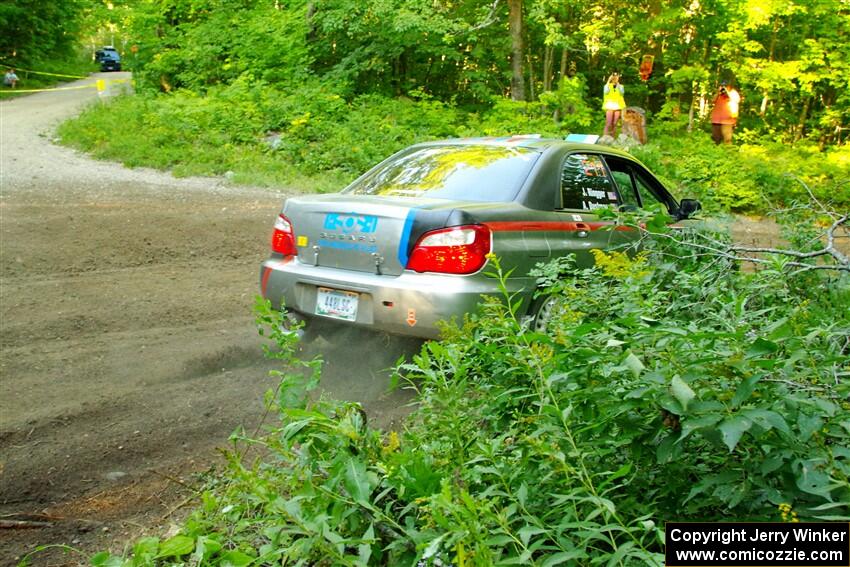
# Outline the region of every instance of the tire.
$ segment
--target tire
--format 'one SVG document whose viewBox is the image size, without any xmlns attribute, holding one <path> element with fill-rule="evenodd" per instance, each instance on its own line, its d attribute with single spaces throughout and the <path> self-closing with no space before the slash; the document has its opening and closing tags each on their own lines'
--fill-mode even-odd
<svg viewBox="0 0 850 567">
<path fill-rule="evenodd" d="M 566 307 L 566 298 L 562 295 L 556 294 L 542 296 L 535 299 L 530 310 L 530 323 L 529 328 L 531 331 L 543 334 L 548 334 L 551 321 L 562 313 Z"/>
</svg>

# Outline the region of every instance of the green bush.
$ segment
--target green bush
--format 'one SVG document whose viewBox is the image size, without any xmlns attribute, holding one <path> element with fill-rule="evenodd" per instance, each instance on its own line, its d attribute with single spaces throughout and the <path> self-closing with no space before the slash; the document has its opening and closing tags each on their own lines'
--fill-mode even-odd
<svg viewBox="0 0 850 567">
<path fill-rule="evenodd" d="M 413 143 L 436 138 L 455 137 L 457 130 L 457 111 L 436 101 L 415 102 L 408 99 L 392 99 L 377 95 L 361 95 L 349 103 L 334 93 L 312 97 L 307 105 L 301 103 L 300 97 L 291 101 L 298 112 L 287 115 L 281 126 L 282 144 L 278 152 L 287 159 L 291 159 L 307 172 L 316 173 L 331 170 L 341 170 L 354 177 L 391 154 Z"/>
<path fill-rule="evenodd" d="M 731 146 L 715 145 L 706 132 L 668 134 L 660 132 L 651 131 L 649 145 L 634 148 L 630 151 L 643 162 L 681 196 L 696 196 L 703 199 L 710 209 L 723 211 L 764 212 L 793 203 L 810 200 L 802 181 L 810 187 L 816 197 L 838 210 L 850 208 L 850 146 L 838 146 L 822 151 L 814 144 L 802 142 L 792 146 L 760 139 Z"/>
<path fill-rule="evenodd" d="M 347 565 L 662 564 L 664 521 L 749 521 L 846 520 L 850 496 L 850 358 L 850 280 L 822 270 L 789 274 L 780 261 L 754 274 L 740 272 L 726 259 L 706 256 L 686 242 L 695 235 L 660 235 L 633 259 L 621 252 L 596 252 L 596 267 L 578 270 L 568 258 L 540 267 L 537 274 L 544 293 L 559 299 L 545 335 L 533 332 L 516 316 L 514 297 L 492 298 L 460 327 L 446 326 L 443 341 L 426 343 L 414 360 L 398 370 L 419 392 L 419 405 L 400 435 L 371 429 L 357 404 L 307 400 L 306 393 L 319 379 L 319 363 L 294 357 L 296 336 L 280 332 L 279 315 L 260 301 L 257 319 L 273 343 L 267 351 L 287 365 L 279 390 L 266 399 L 280 415 L 280 425 L 258 440 L 239 435 L 225 474 L 212 482 L 181 534 L 163 542 L 151 537 L 138 543 L 129 559 L 98 555 L 98 565 L 172 564 L 192 561 L 216 566 L 299 562 Z M 262 457 L 246 458 L 245 446 L 262 446 Z M 492 258 L 493 276 L 504 282 L 497 259 Z"/>
<path fill-rule="evenodd" d="M 560 88 L 535 104 L 499 99 L 486 111 L 469 112 L 417 93 L 417 99 L 365 94 L 349 99 L 331 83 L 313 80 L 287 91 L 243 75 L 227 86 L 210 87 L 203 96 L 184 89 L 171 94 L 126 96 L 107 104 L 94 106 L 59 128 L 63 141 L 102 158 L 117 159 L 130 166 L 148 166 L 173 169 L 176 175 L 219 175 L 232 170 L 237 181 L 268 185 L 302 183 L 320 190 L 335 190 L 384 158 L 412 143 L 450 137 L 533 133 L 560 138 L 572 131 L 588 132 L 595 116 L 580 95 L 585 86 L 580 77 L 562 83 Z M 800 179 L 809 185 L 817 197 L 839 209 L 850 207 L 850 146 L 840 146 L 821 152 L 814 145 L 802 143 L 791 147 L 763 140 L 731 146 L 715 146 L 704 132 L 670 134 L 664 128 L 650 133 L 651 144 L 631 149 L 679 196 L 700 197 L 710 211 L 762 212 L 808 198 Z M 552 120 L 555 107 L 573 109 L 558 124 Z"/>
</svg>

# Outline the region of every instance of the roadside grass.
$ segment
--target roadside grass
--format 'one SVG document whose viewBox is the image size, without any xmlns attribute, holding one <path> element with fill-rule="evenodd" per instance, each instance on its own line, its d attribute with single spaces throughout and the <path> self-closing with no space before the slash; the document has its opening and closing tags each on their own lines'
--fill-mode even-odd
<svg viewBox="0 0 850 567">
<path fill-rule="evenodd" d="M 15 89 L 9 88 L 0 82 L 0 101 L 30 94 L 17 92 L 19 91 L 52 88 L 76 79 L 72 77 L 86 77 L 91 73 L 99 71 L 99 66 L 86 57 L 82 57 L 64 61 L 35 62 L 19 64 L 10 60 L 0 60 L 0 74 L 4 75 L 9 68 L 14 68 L 19 79 Z M 67 75 L 67 77 L 58 77 L 53 75 Z"/>
<path fill-rule="evenodd" d="M 177 177 L 200 176 L 227 176 L 233 183 L 267 187 L 297 187 L 307 193 L 320 193 L 340 190 L 353 178 L 351 174 L 338 171 L 326 171 L 316 174 L 305 173 L 270 149 L 259 144 L 235 143 L 225 135 L 211 131 L 205 133 L 197 128 L 171 122 L 170 117 L 156 112 L 154 102 L 143 97 L 122 96 L 105 103 L 96 103 L 85 109 L 79 116 L 60 125 L 58 133 L 62 143 L 86 152 L 98 159 L 117 161 L 129 167 L 149 167 L 162 170 L 169 170 Z"/>
<path fill-rule="evenodd" d="M 698 132 L 684 139 L 682 135 L 659 133 L 649 145 L 632 148 L 632 153 L 641 160 L 680 196 L 694 196 L 701 199 L 711 210 L 762 213 L 798 202 L 810 202 L 806 186 L 825 204 L 837 210 L 850 208 L 850 145 L 827 148 L 822 151 L 813 143 L 802 143 L 792 146 L 762 138 L 754 139 L 745 132 L 734 146 L 715 145 L 706 133 Z"/>
<path fill-rule="evenodd" d="M 286 93 L 264 85 L 238 83 L 209 90 L 204 96 L 182 91 L 167 95 L 144 93 L 94 105 L 58 128 L 62 143 L 90 153 L 97 158 L 119 161 L 130 167 L 144 166 L 170 170 L 177 176 L 199 175 L 214 176 L 225 175 L 235 183 L 265 186 L 297 186 L 308 192 L 337 191 L 376 162 L 413 143 L 438 138 L 485 135 L 496 136 L 525 132 L 531 127 L 544 136 L 563 137 L 568 131 L 564 124 L 558 125 L 538 114 L 539 108 L 502 100 L 489 111 L 473 113 L 433 100 L 390 99 L 376 95 L 363 95 L 348 101 L 324 84 L 308 85 Z M 659 175 L 678 197 L 700 197 L 708 210 L 760 213 L 809 198 L 801 180 L 821 199 L 837 209 L 850 207 L 850 145 L 821 149 L 805 141 L 791 147 L 742 132 L 731 147 L 713 145 L 706 131 L 687 133 L 673 129 L 670 124 L 661 123 L 650 129 L 650 144 L 629 149 Z"/>
</svg>

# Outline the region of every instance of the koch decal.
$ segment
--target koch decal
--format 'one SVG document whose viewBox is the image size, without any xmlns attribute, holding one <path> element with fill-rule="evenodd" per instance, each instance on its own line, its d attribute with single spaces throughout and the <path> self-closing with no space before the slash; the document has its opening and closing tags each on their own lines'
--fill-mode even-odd
<svg viewBox="0 0 850 567">
<path fill-rule="evenodd" d="M 297 237 L 297 246 L 300 247 L 304 247 L 308 246 L 308 237 L 306 236 L 301 235 Z"/>
<path fill-rule="evenodd" d="M 345 234 L 350 234 L 357 232 L 366 234 L 375 233 L 378 222 L 378 217 L 370 215 L 343 214 L 337 213 L 328 213 L 325 217 L 323 228 L 327 230 L 341 232 Z"/>
<path fill-rule="evenodd" d="M 406 321 L 408 325 L 412 327 L 416 325 L 417 323 L 416 313 L 415 309 L 408 309 L 408 312 Z"/>
</svg>

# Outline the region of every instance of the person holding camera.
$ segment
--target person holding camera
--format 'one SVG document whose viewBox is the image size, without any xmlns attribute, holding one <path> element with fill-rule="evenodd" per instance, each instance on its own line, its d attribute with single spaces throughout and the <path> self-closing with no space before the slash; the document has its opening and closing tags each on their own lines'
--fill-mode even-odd
<svg viewBox="0 0 850 567">
<path fill-rule="evenodd" d="M 620 76 L 618 72 L 614 72 L 609 77 L 603 89 L 603 108 L 606 112 L 606 122 L 604 130 L 604 135 L 614 137 L 616 133 L 616 128 L 621 116 L 621 112 L 626 106 L 624 98 L 624 87 L 619 83 Z"/>
<path fill-rule="evenodd" d="M 723 143 L 728 144 L 732 143 L 733 130 L 737 122 L 740 99 L 739 93 L 726 81 L 721 81 L 718 92 L 714 102 L 711 118 L 712 126 L 712 140 L 717 144 Z"/>
</svg>

